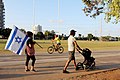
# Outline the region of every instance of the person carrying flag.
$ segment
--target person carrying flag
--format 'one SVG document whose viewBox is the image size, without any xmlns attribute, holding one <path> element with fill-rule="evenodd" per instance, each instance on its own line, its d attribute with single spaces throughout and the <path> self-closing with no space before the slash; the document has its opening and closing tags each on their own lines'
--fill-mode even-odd
<svg viewBox="0 0 120 80">
<path fill-rule="evenodd" d="M 34 66 L 36 60 L 35 55 L 35 51 L 34 46 L 36 42 L 34 42 L 32 37 L 33 35 L 34 34 L 30 31 L 28 31 L 27 34 L 27 36 L 30 38 L 27 40 L 25 52 L 26 54 L 26 58 L 25 69 L 26 73 L 28 71 L 30 71 L 30 69 L 28 67 L 29 60 L 31 59 L 32 61 L 31 71 L 34 71 L 35 71 Z"/>
</svg>

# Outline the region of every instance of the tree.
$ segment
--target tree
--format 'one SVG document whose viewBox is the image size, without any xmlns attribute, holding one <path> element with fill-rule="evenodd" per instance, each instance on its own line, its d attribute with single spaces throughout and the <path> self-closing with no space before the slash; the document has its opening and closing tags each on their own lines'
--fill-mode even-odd
<svg viewBox="0 0 120 80">
<path fill-rule="evenodd" d="M 82 35 L 80 34 L 78 34 L 78 39 L 80 40 Z"/>
<path fill-rule="evenodd" d="M 62 32 L 61 39 L 62 40 L 64 40 L 64 34 Z"/>
<path fill-rule="evenodd" d="M 48 39 L 52 39 L 54 37 L 55 33 L 55 31 L 54 30 L 50 31 L 46 30 L 44 34 L 47 40 Z"/>
<path fill-rule="evenodd" d="M 2 32 L 2 28 L 0 28 L 0 36 Z"/>
<path fill-rule="evenodd" d="M 44 34 L 46 38 L 47 40 L 50 33 L 47 29 Z"/>
<path fill-rule="evenodd" d="M 104 18 L 106 22 L 110 22 L 113 21 L 111 22 L 116 23 L 120 22 L 120 0 L 82 0 L 85 5 L 84 9 L 83 10 L 87 17 L 88 16 L 89 16 L 93 18 L 97 18 L 95 17 L 99 15 L 102 13 L 106 14 L 105 15 L 105 18 Z"/>
<path fill-rule="evenodd" d="M 53 29 L 51 32 L 51 35 L 55 36 L 53 35 L 55 35 L 55 31 Z"/>
<path fill-rule="evenodd" d="M 2 29 L 1 32 L 2 37 L 4 38 L 8 38 L 12 29 L 8 28 L 4 29 Z"/>
<path fill-rule="evenodd" d="M 26 30 L 24 29 L 19 29 L 23 32 L 26 33 Z"/>
<path fill-rule="evenodd" d="M 87 36 L 89 41 L 91 41 L 93 39 L 93 35 L 92 34 L 88 34 L 88 36 Z"/>
<path fill-rule="evenodd" d="M 35 38 L 40 39 L 44 39 L 45 37 L 43 33 L 42 32 L 38 32 L 35 36 Z"/>
</svg>

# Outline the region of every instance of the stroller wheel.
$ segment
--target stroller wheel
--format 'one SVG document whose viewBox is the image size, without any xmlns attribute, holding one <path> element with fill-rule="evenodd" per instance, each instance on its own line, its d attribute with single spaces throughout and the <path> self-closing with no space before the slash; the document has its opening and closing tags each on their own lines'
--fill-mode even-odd
<svg viewBox="0 0 120 80">
<path fill-rule="evenodd" d="M 76 67 L 76 70 L 83 70 L 84 69 L 83 64 L 84 63 L 79 62 Z"/>
<path fill-rule="evenodd" d="M 92 68 L 92 70 L 96 68 L 95 66 L 95 62 L 93 62 L 90 67 L 91 70 Z"/>
</svg>

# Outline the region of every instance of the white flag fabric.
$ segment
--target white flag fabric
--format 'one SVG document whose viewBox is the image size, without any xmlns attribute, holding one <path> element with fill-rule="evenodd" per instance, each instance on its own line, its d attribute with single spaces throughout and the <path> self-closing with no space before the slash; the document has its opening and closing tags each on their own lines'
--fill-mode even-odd
<svg viewBox="0 0 120 80">
<path fill-rule="evenodd" d="M 9 50 L 19 55 L 21 55 L 22 52 L 25 46 L 27 39 L 28 41 L 28 36 L 21 31 L 16 27 L 14 27 L 11 32 L 5 47 L 5 49 Z"/>
</svg>

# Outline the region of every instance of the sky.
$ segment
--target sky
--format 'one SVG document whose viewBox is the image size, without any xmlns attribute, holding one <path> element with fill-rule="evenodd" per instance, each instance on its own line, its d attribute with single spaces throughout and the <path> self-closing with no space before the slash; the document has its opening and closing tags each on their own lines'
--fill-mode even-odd
<svg viewBox="0 0 120 80">
<path fill-rule="evenodd" d="M 84 3 L 83 5 L 82 0 L 3 0 L 5 8 L 5 28 L 13 28 L 13 24 L 14 25 L 21 29 L 21 28 L 26 30 L 27 31 L 32 31 L 34 25 L 40 25 L 42 26 L 42 30 L 43 32 L 47 30 L 49 31 L 54 30 L 56 33 L 61 35 L 62 33 L 68 35 L 69 35 L 70 30 L 73 29 L 77 31 L 76 34 L 77 37 L 79 35 L 77 34 L 82 34 L 83 36 L 87 36 L 87 34 L 92 34 L 95 36 L 113 36 L 117 37 L 120 36 L 120 23 L 116 24 L 108 23 L 106 23 L 104 19 L 104 15 L 101 15 L 96 18 L 97 19 L 91 18 L 86 16 L 82 10 L 84 7 Z M 58 3 L 59 1 L 59 5 Z"/>
</svg>

